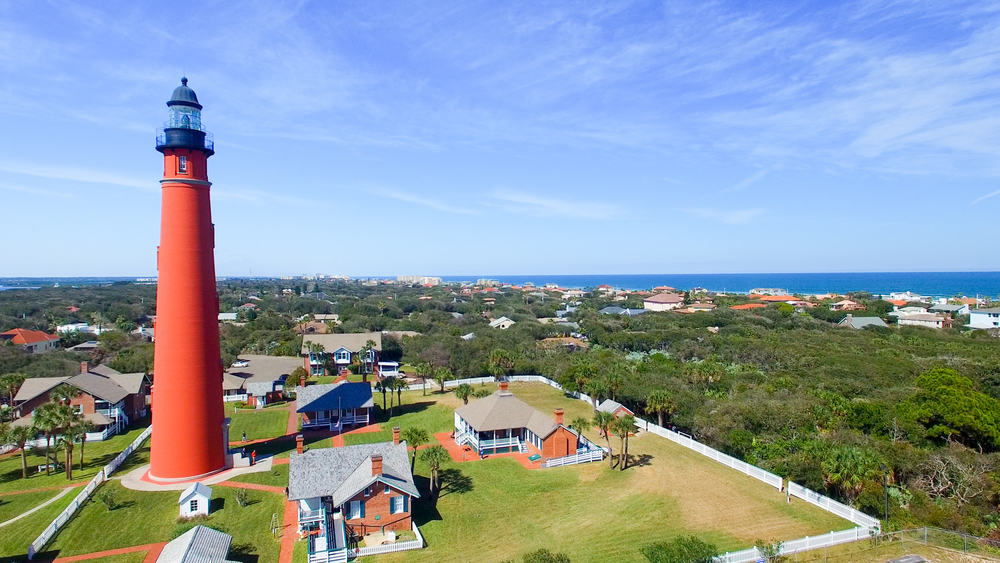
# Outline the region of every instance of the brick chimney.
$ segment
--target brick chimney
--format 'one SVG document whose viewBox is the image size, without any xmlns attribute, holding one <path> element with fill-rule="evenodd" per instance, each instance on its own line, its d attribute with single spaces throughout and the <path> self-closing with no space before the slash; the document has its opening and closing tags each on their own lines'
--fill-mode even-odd
<svg viewBox="0 0 1000 563">
<path fill-rule="evenodd" d="M 564 412 L 562 408 L 556 408 L 554 412 L 555 423 L 559 425 L 563 424 L 564 418 Z"/>
<path fill-rule="evenodd" d="M 377 476 L 382 475 L 382 456 L 377 454 L 371 456 L 372 475 Z"/>
<path fill-rule="evenodd" d="M 508 391 L 508 382 L 506 381 L 502 381 L 499 383 L 499 387 L 500 391 L 504 391 L 504 392 Z"/>
<path fill-rule="evenodd" d="M 89 365 L 87 361 L 81 361 L 80 364 L 80 372 L 81 374 L 90 372 L 89 371 Z"/>
<path fill-rule="evenodd" d="M 302 434 L 297 434 L 295 439 L 296 445 L 296 454 L 303 454 L 304 448 L 304 438 Z"/>
<path fill-rule="evenodd" d="M 393 442 L 394 445 L 398 445 L 400 442 L 400 430 L 398 426 L 396 426 L 392 428 Z"/>
</svg>

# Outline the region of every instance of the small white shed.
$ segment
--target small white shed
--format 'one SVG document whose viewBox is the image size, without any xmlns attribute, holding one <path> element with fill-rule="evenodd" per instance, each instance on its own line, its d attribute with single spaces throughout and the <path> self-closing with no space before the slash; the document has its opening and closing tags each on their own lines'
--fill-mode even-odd
<svg viewBox="0 0 1000 563">
<path fill-rule="evenodd" d="M 198 481 L 186 489 L 182 492 L 179 499 L 180 513 L 180 517 L 187 518 L 199 515 L 208 515 L 209 511 L 212 492 L 211 488 Z"/>
</svg>

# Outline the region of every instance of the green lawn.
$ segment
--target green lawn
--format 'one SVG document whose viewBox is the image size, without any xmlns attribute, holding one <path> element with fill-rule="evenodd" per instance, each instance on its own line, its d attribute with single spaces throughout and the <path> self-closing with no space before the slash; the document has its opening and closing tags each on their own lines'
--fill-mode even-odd
<svg viewBox="0 0 1000 563">
<path fill-rule="evenodd" d="M 180 534 L 188 525 L 178 523 L 177 492 L 139 492 L 123 488 L 117 481 L 109 481 L 97 491 L 112 490 L 117 494 L 120 506 L 111 512 L 101 503 L 96 501 L 88 502 L 70 523 L 56 537 L 46 550 L 66 556 L 169 540 Z M 236 560 L 257 561 L 277 561 L 279 552 L 278 536 L 272 536 L 270 526 L 272 515 L 276 514 L 280 525 L 283 513 L 283 495 L 259 491 L 247 491 L 252 504 L 240 508 L 235 499 L 235 489 L 216 485 L 213 489 L 213 510 L 207 521 L 201 523 L 233 535 L 233 548 L 237 553 L 231 552 L 230 557 Z"/>
<path fill-rule="evenodd" d="M 230 480 L 232 481 L 250 483 L 279 487 L 283 488 L 288 486 L 289 464 L 283 464 L 281 465 L 273 465 L 272 470 L 268 472 L 243 474 Z"/>
<path fill-rule="evenodd" d="M 284 435 L 286 428 L 288 416 L 287 410 L 281 409 L 242 410 L 230 415 L 231 423 L 229 434 L 229 439 L 233 442 L 241 440 L 244 431 L 248 440 L 264 439 Z"/>
<path fill-rule="evenodd" d="M 20 494 L 0 496 L 0 522 L 6 521 L 52 498 L 61 492 L 57 490 L 48 490 L 46 491 L 37 491 Z M 72 490 L 67 495 L 75 494 Z M 2 533 L 3 528 L 0 528 L 0 533 Z"/>
<path fill-rule="evenodd" d="M 49 476 L 37 472 L 37 467 L 44 463 L 44 447 L 28 453 L 28 476 L 26 480 L 21 478 L 21 460 L 19 454 L 0 459 L 0 492 L 36 489 L 46 487 L 63 486 L 69 483 L 90 481 L 102 467 L 108 463 L 131 443 L 145 427 L 138 427 L 125 434 L 116 436 L 104 441 L 87 442 L 85 446 L 84 467 L 81 472 L 78 468 L 80 447 L 78 443 L 73 454 L 74 462 L 72 482 L 67 480 L 64 472 L 54 473 Z M 128 464 L 132 464 L 145 458 L 148 463 L 148 446 L 144 452 L 140 451 L 129 458 Z M 65 456 L 60 452 L 60 461 Z"/>
<path fill-rule="evenodd" d="M 783 493 L 661 438 L 640 432 L 630 443 L 630 454 L 642 464 L 623 472 L 610 470 L 606 462 L 543 470 L 526 470 L 512 459 L 500 457 L 477 462 L 444 465 L 443 470 L 452 475 L 453 488 L 446 488 L 435 506 L 426 500 L 415 504 L 415 517 L 429 545 L 425 550 L 379 556 L 379 561 L 464 561 L 470 559 L 470 548 L 492 560 L 519 559 L 524 553 L 543 547 L 568 554 L 573 561 L 642 561 L 638 547 L 651 542 L 671 539 L 680 534 L 694 534 L 717 545 L 722 551 L 746 548 L 758 538 L 790 539 L 848 528 L 853 525 L 803 502 L 786 503 Z M 404 396 L 404 405 L 424 400 L 441 403 L 395 417 L 390 424 L 418 424 L 435 433 L 452 429 L 451 409 L 460 404 L 453 394 L 421 397 L 419 392 Z M 511 384 L 511 392 L 545 413 L 562 406 L 567 422 L 578 416 L 590 416 L 592 411 L 588 404 L 565 397 L 561 392 L 540 384 Z M 418 486 L 426 490 L 428 468 L 418 459 L 416 469 Z M 369 434 L 346 437 L 366 441 Z M 595 431 L 587 435 L 597 441 Z"/>
<path fill-rule="evenodd" d="M 23 561 L 27 560 L 26 556 L 28 545 L 37 538 L 60 512 L 73 501 L 77 493 L 71 492 L 57 501 L 27 517 L 0 529 L 0 562 Z M 50 497 L 58 491 L 48 491 Z"/>
</svg>

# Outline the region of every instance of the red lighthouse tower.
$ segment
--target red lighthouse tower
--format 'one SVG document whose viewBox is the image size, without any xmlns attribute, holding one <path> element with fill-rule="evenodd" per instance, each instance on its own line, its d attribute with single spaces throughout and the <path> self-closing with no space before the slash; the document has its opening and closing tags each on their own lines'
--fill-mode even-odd
<svg viewBox="0 0 1000 563">
<path fill-rule="evenodd" d="M 156 339 L 154 354 L 155 386 L 153 394 L 150 479 L 161 481 L 179 481 L 199 477 L 225 468 L 227 444 L 222 395 L 222 371 L 218 325 L 218 305 L 214 261 L 214 227 L 211 220 L 210 189 L 207 173 L 207 158 L 214 154 L 214 141 L 201 125 L 201 106 L 194 91 L 187 86 L 187 79 L 183 78 L 167 103 L 169 110 L 168 121 L 156 137 L 156 149 L 164 155 L 164 171 L 162 180 L 161 235 L 157 258 L 158 268 Z"/>
</svg>

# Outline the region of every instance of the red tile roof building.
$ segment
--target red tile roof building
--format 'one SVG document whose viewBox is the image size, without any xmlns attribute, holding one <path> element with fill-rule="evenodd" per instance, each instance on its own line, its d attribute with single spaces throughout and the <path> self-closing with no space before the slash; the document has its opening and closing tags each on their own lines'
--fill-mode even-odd
<svg viewBox="0 0 1000 563">
<path fill-rule="evenodd" d="M 57 348 L 59 340 L 59 336 L 55 335 L 51 335 L 42 331 L 28 329 L 16 328 L 0 333 L 0 339 L 22 348 L 33 354 L 37 354 L 47 352 Z"/>
</svg>

